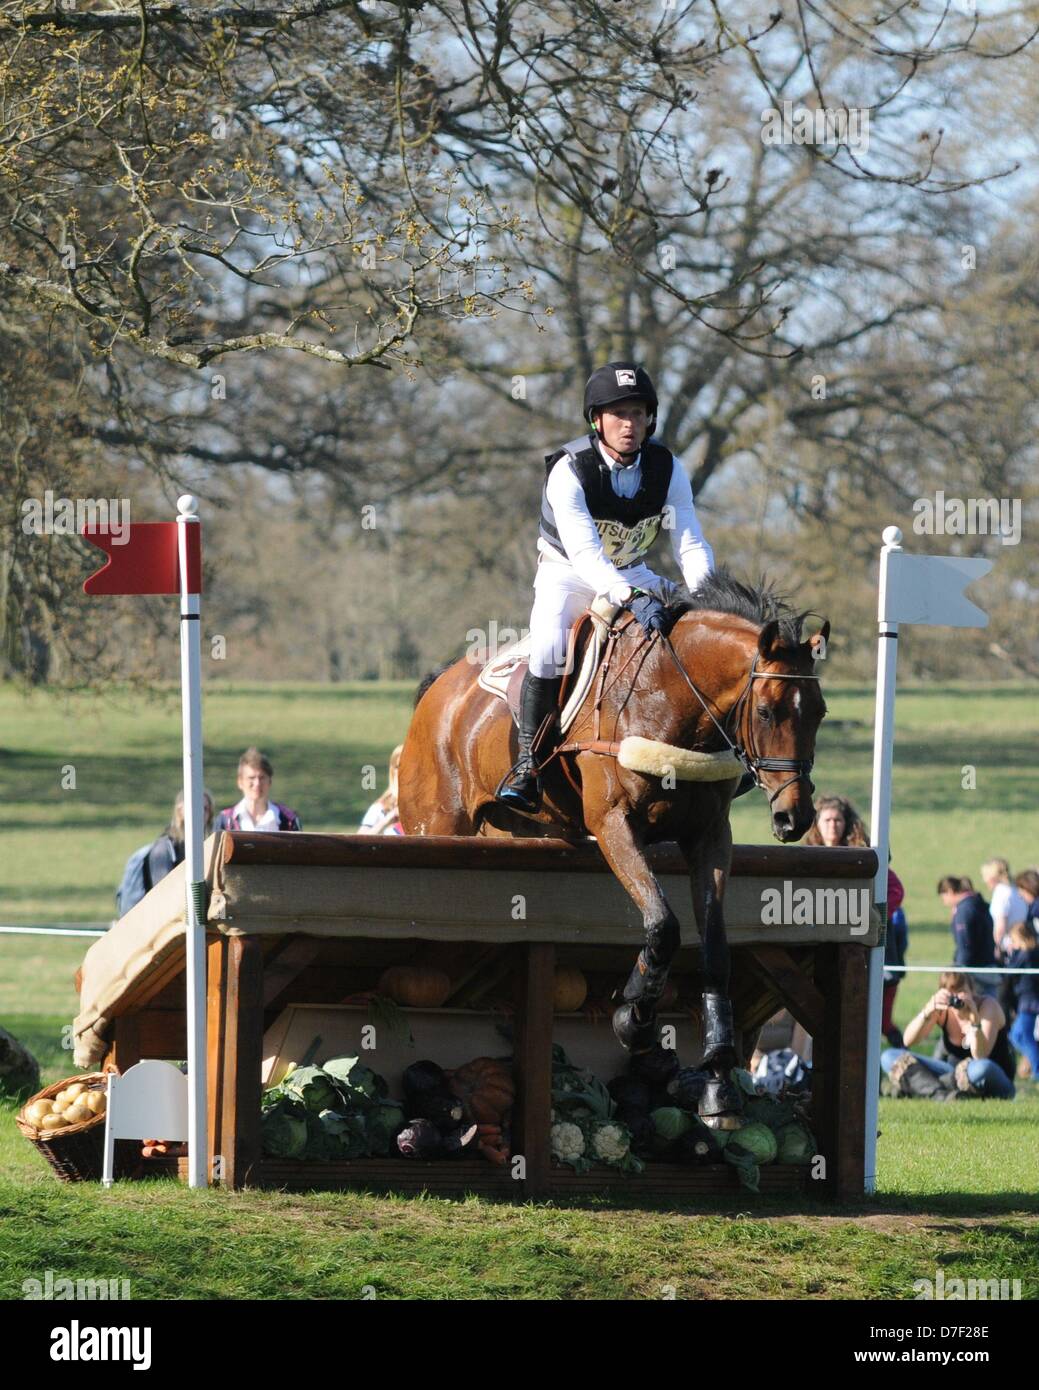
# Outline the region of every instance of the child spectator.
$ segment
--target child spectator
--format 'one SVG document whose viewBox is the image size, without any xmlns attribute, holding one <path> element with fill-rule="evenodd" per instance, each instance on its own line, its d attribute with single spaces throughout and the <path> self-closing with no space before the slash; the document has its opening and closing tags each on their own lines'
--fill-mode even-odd
<svg viewBox="0 0 1039 1390">
<path fill-rule="evenodd" d="M 268 799 L 273 779 L 273 769 L 271 761 L 255 747 L 250 747 L 239 759 L 237 785 L 244 795 L 237 804 L 221 811 L 214 828 L 218 830 L 281 831 L 298 831 L 302 828 L 298 814 L 286 806 Z"/>
<path fill-rule="evenodd" d="M 1032 1079 L 1039 1080 L 1039 1042 L 1036 1037 L 1037 1022 L 1039 1022 L 1039 974 L 1011 977 L 1016 1006 L 1016 1016 L 1010 1031 L 1010 1040 L 1022 1055 L 1022 1061 L 1027 1060 Z M 1039 969 L 1039 939 L 1032 922 L 1019 922 L 1010 927 L 1007 940 L 1006 965 L 1018 969 Z"/>
<path fill-rule="evenodd" d="M 368 809 L 358 829 L 358 833 L 377 834 L 403 834 L 398 811 L 398 772 L 403 745 L 397 745 L 390 755 L 388 785 L 386 790 Z"/>
<path fill-rule="evenodd" d="M 937 892 L 942 902 L 951 912 L 951 928 L 955 943 L 954 964 L 963 968 L 990 967 L 995 964 L 995 948 L 991 914 L 987 905 L 979 893 L 975 892 L 969 877 L 946 875 L 938 883 Z M 979 976 L 974 979 L 975 988 L 985 994 L 996 994 L 998 987 L 991 976 Z"/>
</svg>

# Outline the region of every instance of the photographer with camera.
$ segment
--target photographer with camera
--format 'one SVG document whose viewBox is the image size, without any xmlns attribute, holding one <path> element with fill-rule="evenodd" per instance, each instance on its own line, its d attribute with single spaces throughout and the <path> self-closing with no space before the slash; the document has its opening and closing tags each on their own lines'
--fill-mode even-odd
<svg viewBox="0 0 1039 1390">
<path fill-rule="evenodd" d="M 970 976 L 960 971 L 943 971 L 940 977 L 938 990 L 904 1029 L 905 1049 L 889 1048 L 882 1054 L 881 1064 L 897 1094 L 944 1099 L 976 1097 L 1011 1100 L 1015 1095 L 1013 1055 L 1008 1036 L 1005 1015 L 996 998 L 975 992 Z M 941 1030 L 948 1060 L 942 1060 L 909 1051 L 913 1044 L 927 1038 L 937 1023 Z"/>
</svg>

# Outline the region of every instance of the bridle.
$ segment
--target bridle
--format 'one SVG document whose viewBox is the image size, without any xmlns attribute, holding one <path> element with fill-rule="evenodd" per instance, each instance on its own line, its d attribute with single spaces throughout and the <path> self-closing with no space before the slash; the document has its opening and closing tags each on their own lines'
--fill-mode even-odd
<svg viewBox="0 0 1039 1390">
<path fill-rule="evenodd" d="M 821 680 L 817 675 L 767 672 L 756 670 L 760 653 L 755 652 L 744 688 L 722 722 L 717 719 L 699 690 L 686 671 L 673 647 L 669 636 L 661 634 L 661 640 L 683 678 L 736 758 L 753 779 L 756 786 L 768 796 L 770 808 L 785 789 L 802 779 L 808 780 L 811 791 L 810 774 L 814 764 L 814 758 L 803 759 L 764 757 L 759 756 L 754 746 L 753 731 L 753 719 L 748 720 L 746 746 L 740 741 L 739 730 L 755 679 Z M 758 776 L 761 771 L 790 772 L 794 774 L 771 795 Z"/>
</svg>

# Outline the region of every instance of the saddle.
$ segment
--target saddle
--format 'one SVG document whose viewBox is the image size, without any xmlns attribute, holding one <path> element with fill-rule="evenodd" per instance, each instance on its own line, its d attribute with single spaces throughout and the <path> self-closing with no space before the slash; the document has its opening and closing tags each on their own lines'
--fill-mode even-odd
<svg viewBox="0 0 1039 1390">
<path fill-rule="evenodd" d="M 569 633 L 565 669 L 559 697 L 560 706 L 559 729 L 561 736 L 570 728 L 592 685 L 601 660 L 611 625 L 622 609 L 600 596 L 576 620 Z M 478 677 L 479 686 L 505 701 L 515 724 L 519 724 L 519 700 L 521 687 L 529 664 L 530 635 L 519 639 L 485 663 Z"/>
</svg>

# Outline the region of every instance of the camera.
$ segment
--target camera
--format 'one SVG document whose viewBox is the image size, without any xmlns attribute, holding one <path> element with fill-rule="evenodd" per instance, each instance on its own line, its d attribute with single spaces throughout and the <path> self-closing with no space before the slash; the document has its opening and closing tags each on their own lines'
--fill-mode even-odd
<svg viewBox="0 0 1039 1390">
<path fill-rule="evenodd" d="M 949 1007 L 956 1009 L 961 1009 L 966 1006 L 966 1002 L 963 996 L 956 994 L 950 994 L 949 999 Z"/>
</svg>

